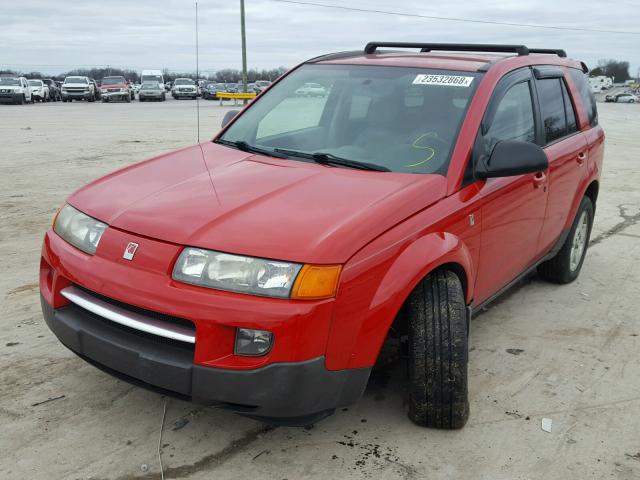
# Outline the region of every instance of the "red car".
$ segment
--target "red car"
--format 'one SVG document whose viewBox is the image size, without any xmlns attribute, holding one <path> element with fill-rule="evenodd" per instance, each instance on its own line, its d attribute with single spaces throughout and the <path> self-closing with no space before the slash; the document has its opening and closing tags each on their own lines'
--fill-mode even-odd
<svg viewBox="0 0 640 480">
<path fill-rule="evenodd" d="M 535 50 L 524 46 L 403 43 L 369 43 L 364 50 L 314 57 L 291 70 L 237 115 L 228 115 L 220 132 L 213 140 L 127 167 L 95 181 L 72 194 L 45 236 L 40 267 L 41 304 L 47 324 L 65 346 L 96 366 L 131 382 L 270 422 L 298 425 L 310 423 L 360 399 L 384 342 L 403 345 L 408 358 L 409 417 L 418 424 L 440 428 L 462 428 L 468 417 L 467 369 L 469 317 L 533 268 L 552 282 L 567 283 L 578 277 L 588 245 L 602 170 L 604 136 L 582 63 L 567 58 L 563 50 Z M 310 82 L 324 86 L 325 97 L 299 97 L 295 90 Z M 417 47 L 418 52 L 379 50 Z"/>
<path fill-rule="evenodd" d="M 135 95 L 131 86 L 123 76 L 112 76 L 110 77 L 104 77 L 101 83 L 100 91 L 102 102 L 107 102 L 117 100 L 124 101 L 128 103 L 135 99 Z"/>
</svg>

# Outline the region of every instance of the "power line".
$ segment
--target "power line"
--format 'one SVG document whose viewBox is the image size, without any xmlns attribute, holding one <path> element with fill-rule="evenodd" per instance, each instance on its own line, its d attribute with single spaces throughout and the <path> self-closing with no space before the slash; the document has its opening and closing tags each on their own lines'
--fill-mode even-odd
<svg viewBox="0 0 640 480">
<path fill-rule="evenodd" d="M 630 35 L 640 35 L 639 31 L 629 31 L 572 27 L 521 23 L 461 18 L 419 14 L 371 9 L 335 5 L 294 0 L 270 0 L 274 2 L 319 7 L 366 13 L 372 13 L 397 16 L 457 22 L 474 23 L 495 25 L 532 28 L 546 29 L 568 31 L 574 31 L 596 33 L 604 33 Z"/>
</svg>

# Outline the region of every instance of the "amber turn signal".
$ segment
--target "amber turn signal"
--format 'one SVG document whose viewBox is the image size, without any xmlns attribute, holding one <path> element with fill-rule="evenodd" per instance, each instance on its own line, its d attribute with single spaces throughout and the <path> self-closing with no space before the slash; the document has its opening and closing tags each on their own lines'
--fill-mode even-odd
<svg viewBox="0 0 640 480">
<path fill-rule="evenodd" d="M 314 299 L 321 299 L 334 297 L 336 293 L 341 269 L 341 265 L 332 265 L 328 266 L 320 265 L 304 265 L 297 277 L 292 290 L 291 297 L 293 299 L 307 300 Z"/>
</svg>

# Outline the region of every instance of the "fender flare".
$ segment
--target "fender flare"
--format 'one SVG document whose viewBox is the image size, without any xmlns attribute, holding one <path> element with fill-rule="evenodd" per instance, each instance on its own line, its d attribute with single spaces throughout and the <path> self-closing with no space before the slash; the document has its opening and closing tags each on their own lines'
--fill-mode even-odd
<svg viewBox="0 0 640 480">
<path fill-rule="evenodd" d="M 426 235 L 409 244 L 400 252 L 386 271 L 372 296 L 365 314 L 347 322 L 334 322 L 327 347 L 327 368 L 334 369 L 371 367 L 375 362 L 388 333 L 402 306 L 417 284 L 431 272 L 444 266 L 451 266 L 452 270 L 461 277 L 465 294 L 465 300 L 468 305 L 473 297 L 473 288 L 475 276 L 472 257 L 466 245 L 459 237 L 451 233 L 435 232 Z M 346 297 L 343 304 L 348 305 L 351 301 Z"/>
</svg>

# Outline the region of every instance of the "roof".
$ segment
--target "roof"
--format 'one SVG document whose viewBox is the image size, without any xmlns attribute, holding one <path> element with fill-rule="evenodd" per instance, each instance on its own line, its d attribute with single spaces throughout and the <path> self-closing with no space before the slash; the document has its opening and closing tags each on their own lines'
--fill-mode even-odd
<svg viewBox="0 0 640 480">
<path fill-rule="evenodd" d="M 412 67 L 467 71 L 487 71 L 494 65 L 505 62 L 511 62 L 518 65 L 533 64 L 548 64 L 563 65 L 585 69 L 582 63 L 566 58 L 565 50 L 555 49 L 530 49 L 522 45 L 490 45 L 456 44 L 405 43 L 387 42 L 371 42 L 362 50 L 336 53 L 313 58 L 308 63 L 366 65 L 377 65 L 401 67 Z M 398 48 L 419 48 L 419 51 L 378 50 L 378 46 Z"/>
</svg>

